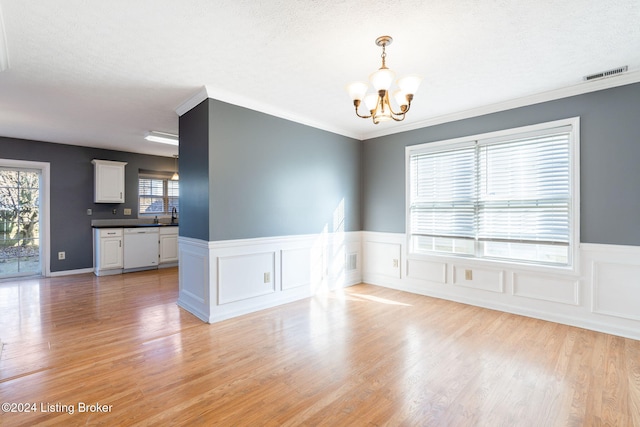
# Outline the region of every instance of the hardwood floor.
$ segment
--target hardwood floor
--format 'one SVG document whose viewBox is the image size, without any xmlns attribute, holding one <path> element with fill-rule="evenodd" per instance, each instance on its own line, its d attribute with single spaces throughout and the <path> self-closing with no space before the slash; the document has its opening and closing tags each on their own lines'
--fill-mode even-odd
<svg viewBox="0 0 640 427">
<path fill-rule="evenodd" d="M 34 404 L 28 413 L 0 413 L 1 426 L 64 425 L 158 425 L 379 426 L 640 426 L 640 342 L 586 330 L 368 285 L 360 285 L 211 325 L 206 324 L 177 307 L 177 268 L 105 277 L 86 275 L 0 283 L 0 402 L 19 405 Z M 98 404 L 104 412 L 89 412 L 86 406 Z"/>
</svg>

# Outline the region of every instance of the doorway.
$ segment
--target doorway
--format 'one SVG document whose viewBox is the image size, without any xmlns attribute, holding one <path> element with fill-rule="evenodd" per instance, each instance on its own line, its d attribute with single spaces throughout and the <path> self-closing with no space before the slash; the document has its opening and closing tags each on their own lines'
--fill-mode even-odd
<svg viewBox="0 0 640 427">
<path fill-rule="evenodd" d="M 44 229 L 46 224 L 43 206 L 44 186 L 43 168 L 33 168 L 34 162 L 12 162 L 0 159 L 0 279 L 4 279 L 24 276 L 45 275 L 45 260 L 43 246 Z"/>
</svg>

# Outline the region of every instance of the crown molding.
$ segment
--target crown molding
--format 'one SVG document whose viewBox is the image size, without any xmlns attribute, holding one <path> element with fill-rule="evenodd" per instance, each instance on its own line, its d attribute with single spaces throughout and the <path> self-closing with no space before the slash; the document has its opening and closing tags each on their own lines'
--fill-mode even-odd
<svg viewBox="0 0 640 427">
<path fill-rule="evenodd" d="M 204 86 L 197 92 L 178 106 L 175 110 L 180 117 L 206 99 L 210 98 L 274 116 L 318 129 L 360 140 L 366 140 L 446 123 L 536 104 L 588 93 L 640 82 L 640 71 L 634 71 L 607 78 L 582 82 L 578 84 L 553 90 L 466 110 L 443 115 L 411 123 L 401 124 L 396 126 L 363 133 L 357 133 L 318 122 L 272 106 L 211 86 Z"/>
<path fill-rule="evenodd" d="M 205 85 L 199 91 L 179 105 L 175 110 L 180 117 L 206 99 L 209 98 L 273 116 L 318 129 L 360 140 L 360 135 L 346 130 L 315 121 L 303 116 L 298 115 L 289 111 L 279 109 L 271 105 L 253 100 L 248 98 L 213 86 Z"/>
<path fill-rule="evenodd" d="M 208 98 L 206 86 L 203 86 L 193 95 L 184 101 L 177 107 L 176 107 L 175 111 L 180 117 L 195 107 L 203 101 Z"/>
<path fill-rule="evenodd" d="M 566 87 L 501 102 L 467 110 L 452 113 L 416 122 L 400 125 L 390 128 L 369 132 L 362 134 L 360 139 L 365 140 L 399 133 L 479 116 L 555 100 L 602 90 L 640 82 L 640 70 L 611 77 L 582 82 L 578 84 Z"/>
</svg>

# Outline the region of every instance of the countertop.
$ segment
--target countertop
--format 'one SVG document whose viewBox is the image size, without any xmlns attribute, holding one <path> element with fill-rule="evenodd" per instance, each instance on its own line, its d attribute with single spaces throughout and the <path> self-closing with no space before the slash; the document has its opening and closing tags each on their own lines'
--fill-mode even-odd
<svg viewBox="0 0 640 427">
<path fill-rule="evenodd" d="M 153 223 L 152 220 L 126 219 L 117 219 L 113 220 L 91 220 L 91 228 L 126 228 L 149 227 L 174 227 L 179 226 L 179 223 L 173 223 L 162 221 L 158 223 Z"/>
</svg>

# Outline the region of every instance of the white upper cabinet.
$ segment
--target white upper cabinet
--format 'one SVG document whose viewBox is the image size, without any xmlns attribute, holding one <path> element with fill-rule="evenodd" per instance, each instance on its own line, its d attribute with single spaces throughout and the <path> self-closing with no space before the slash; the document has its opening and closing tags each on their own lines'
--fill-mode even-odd
<svg viewBox="0 0 640 427">
<path fill-rule="evenodd" d="M 100 160 L 95 159 L 91 161 L 94 165 L 94 203 L 124 203 L 125 199 L 125 166 L 127 163 L 123 162 Z"/>
</svg>

